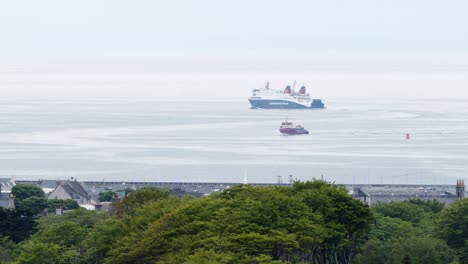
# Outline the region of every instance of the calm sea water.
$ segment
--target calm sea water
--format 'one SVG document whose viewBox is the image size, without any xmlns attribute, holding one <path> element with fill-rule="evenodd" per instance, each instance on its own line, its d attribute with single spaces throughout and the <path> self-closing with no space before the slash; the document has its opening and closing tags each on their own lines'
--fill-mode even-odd
<svg viewBox="0 0 468 264">
<path fill-rule="evenodd" d="M 289 175 L 302 180 L 322 177 L 340 183 L 383 183 L 454 184 L 457 178 L 467 179 L 468 172 L 468 101 L 356 100 L 326 100 L 327 110 L 251 110 L 247 100 L 185 101 L 171 100 L 137 101 L 2 101 L 0 107 L 0 177 L 14 176 L 18 179 L 51 179 L 75 177 L 81 180 L 112 181 L 207 181 L 242 182 L 245 169 L 249 182 L 277 182 L 279 175 L 286 182 Z M 311 135 L 293 136 L 281 136 L 277 128 L 286 117 L 310 130 Z M 406 132 L 411 134 L 411 140 L 405 140 Z"/>
</svg>

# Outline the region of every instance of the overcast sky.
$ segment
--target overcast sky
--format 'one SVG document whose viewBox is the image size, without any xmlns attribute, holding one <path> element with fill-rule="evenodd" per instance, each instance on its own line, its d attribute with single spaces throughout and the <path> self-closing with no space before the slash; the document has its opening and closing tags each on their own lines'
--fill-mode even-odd
<svg viewBox="0 0 468 264">
<path fill-rule="evenodd" d="M 295 81 L 308 86 L 316 97 L 328 98 L 347 97 L 431 97 L 468 98 L 468 1 L 395 0 L 309 1 L 208 1 L 204 0 L 190 1 L 104 1 L 25 0 L 21 1 L 1 1 L 0 6 L 0 94 L 1 98 L 32 97 L 135 97 L 152 98 L 182 96 L 199 97 L 203 96 L 248 97 L 250 89 L 261 86 L 268 80 L 275 89 Z"/>
</svg>

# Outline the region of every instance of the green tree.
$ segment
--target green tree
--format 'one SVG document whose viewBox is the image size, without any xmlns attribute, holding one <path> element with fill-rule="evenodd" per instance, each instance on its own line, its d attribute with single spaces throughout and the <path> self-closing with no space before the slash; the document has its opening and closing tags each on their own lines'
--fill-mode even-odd
<svg viewBox="0 0 468 264">
<path fill-rule="evenodd" d="M 19 210 L 0 208 L 0 234 L 9 237 L 13 241 L 17 243 L 24 240 L 28 237 L 33 233 L 36 226 L 35 220 L 37 216 L 28 210 Z"/>
<path fill-rule="evenodd" d="M 88 210 L 81 208 L 68 212 L 61 216 L 56 216 L 42 217 L 37 220 L 37 225 L 38 223 L 37 229 L 42 230 L 61 223 L 70 221 L 71 222 L 78 223 L 81 227 L 91 228 L 99 222 L 108 218 L 108 216 L 104 213 Z"/>
<path fill-rule="evenodd" d="M 34 197 L 45 197 L 45 194 L 41 187 L 37 185 L 27 184 L 18 184 L 12 188 L 12 193 L 14 194 L 16 201 L 21 201 L 27 198 Z"/>
<path fill-rule="evenodd" d="M 35 214 L 38 214 L 42 212 L 48 205 L 48 199 L 44 197 L 32 196 L 19 201 L 14 201 L 17 205 L 16 207 L 20 210 L 28 210 Z"/>
<path fill-rule="evenodd" d="M 21 245 L 21 252 L 17 259 L 16 259 L 15 263 L 20 264 L 42 264 L 46 263 L 51 264 L 62 264 L 77 263 L 78 251 L 69 249 L 63 246 L 57 244 L 53 244 L 35 241 L 28 241 Z"/>
<path fill-rule="evenodd" d="M 88 263 L 103 263 L 105 258 L 109 257 L 127 259 L 127 252 L 134 250 L 135 246 L 142 238 L 143 233 L 147 230 L 149 225 L 157 221 L 183 204 L 193 199 L 190 197 L 185 197 L 181 199 L 176 197 L 169 197 L 155 202 L 149 202 L 139 208 L 135 209 L 134 213 L 130 216 L 126 216 L 122 218 L 111 218 L 109 221 L 98 224 L 95 229 L 90 234 L 84 243 L 86 253 L 85 257 Z"/>
<path fill-rule="evenodd" d="M 455 250 L 459 258 L 461 263 L 468 263 L 468 199 L 463 199 L 452 204 L 442 211 L 439 218 L 436 222 L 437 228 L 437 236 L 445 240 L 449 246 Z"/>
<path fill-rule="evenodd" d="M 374 214 L 374 222 L 371 226 L 370 239 L 366 244 L 362 252 L 356 258 L 356 263 L 366 264 L 375 263 L 392 264 L 409 262 L 412 263 L 451 263 L 456 261 L 453 252 L 444 241 L 433 237 L 436 229 L 435 222 L 437 215 L 444 211 L 444 204 L 437 201 L 431 200 L 412 199 L 400 202 L 381 203 L 372 207 Z"/>
<path fill-rule="evenodd" d="M 136 191 L 128 193 L 120 202 L 116 203 L 115 207 L 117 208 L 117 214 L 121 215 L 125 214 L 130 215 L 138 208 L 142 207 L 144 204 L 157 201 L 163 199 L 168 198 L 170 190 L 153 187 L 144 187 Z"/>
<path fill-rule="evenodd" d="M 14 259 L 15 255 L 16 244 L 10 240 L 9 241 L 8 237 L 5 237 L 0 234 L 0 263 L 11 261 Z"/>
<path fill-rule="evenodd" d="M 373 224 L 371 225 L 370 238 L 375 239 L 380 241 L 384 241 L 404 236 L 415 233 L 415 229 L 411 223 L 403 220 L 399 218 L 393 218 L 376 213 L 374 215 L 375 220 Z"/>
<path fill-rule="evenodd" d="M 83 263 L 94 264 L 98 264 L 103 263 L 104 259 L 108 257 L 110 249 L 118 242 L 126 236 L 130 235 L 128 226 L 127 226 L 125 221 L 115 217 L 111 217 L 99 222 L 91 229 L 86 238 L 81 244 L 83 251 Z"/>
<path fill-rule="evenodd" d="M 394 218 L 397 218 L 416 224 L 424 218 L 425 212 L 423 208 L 416 204 L 407 201 L 401 202 L 397 202 L 391 201 L 393 202 L 383 203 L 382 202 L 378 203 L 372 207 L 373 211 L 382 215 Z"/>
<path fill-rule="evenodd" d="M 43 209 L 47 207 L 47 199 L 43 190 L 39 186 L 30 184 L 18 184 L 12 188 L 12 193 L 15 197 L 15 207 L 20 210 L 29 210 L 36 214 L 40 213 Z"/>
<path fill-rule="evenodd" d="M 187 257 L 186 261 L 184 261 L 184 264 L 197 264 L 201 263 L 210 264 L 227 264 L 232 263 L 239 259 L 235 257 L 235 255 L 227 253 L 221 252 L 216 252 L 213 250 L 206 250 L 200 249 L 202 250 L 197 250 L 191 255 Z"/>
<path fill-rule="evenodd" d="M 83 248 L 81 244 L 88 234 L 97 223 L 106 219 L 106 214 L 93 211 L 88 211 L 84 209 L 77 209 L 61 216 L 55 216 L 43 217 L 37 220 L 38 224 L 38 231 L 27 240 L 20 244 L 19 249 L 19 254 L 16 260 L 19 263 L 77 263 L 83 260 Z"/>
<path fill-rule="evenodd" d="M 372 264 L 376 263 L 383 264 L 390 264 L 403 263 L 409 259 L 411 264 L 443 264 L 452 263 L 456 260 L 451 249 L 447 246 L 445 242 L 428 236 L 416 237 L 410 234 L 406 237 L 393 238 L 385 241 L 379 240 L 370 240 L 365 246 L 362 253 L 356 258 L 356 263 L 363 264 Z"/>
<path fill-rule="evenodd" d="M 172 207 L 165 204 L 169 199 L 163 199 L 156 203 L 148 203 L 125 218 L 137 227 L 114 243 L 104 263 L 190 263 L 206 256 L 207 261 L 239 263 L 296 263 L 305 262 L 328 263 L 338 259 L 340 263 L 350 263 L 353 253 L 361 244 L 369 229 L 369 223 L 372 217 L 368 207 L 350 197 L 345 189 L 323 182 L 296 183 L 293 187 L 255 187 L 242 185 L 231 188 L 222 193 L 196 199 L 180 200 L 177 206 Z M 145 221 L 144 215 L 154 215 Z"/>
<path fill-rule="evenodd" d="M 32 241 L 36 242 L 37 241 L 39 242 L 50 243 L 68 247 L 76 246 L 84 239 L 87 233 L 86 227 L 82 227 L 79 223 L 70 221 L 65 221 L 51 225 L 50 225 L 45 228 L 38 231 L 33 237 Z"/>
<path fill-rule="evenodd" d="M 112 200 L 112 199 L 116 194 L 117 193 L 112 191 L 108 190 L 110 191 L 104 191 L 99 193 L 98 197 L 98 201 L 101 202 L 108 202 Z"/>
<path fill-rule="evenodd" d="M 421 208 L 426 212 L 430 212 L 437 213 L 441 212 L 445 207 L 445 203 L 443 203 L 435 199 L 409 199 L 408 201 L 404 201 L 411 204 L 413 204 L 417 205 Z"/>
<path fill-rule="evenodd" d="M 352 257 L 363 242 L 369 231 L 370 227 L 370 223 L 373 218 L 369 208 L 357 200 L 351 198 L 346 189 L 323 181 L 311 181 L 307 182 L 296 182 L 292 189 L 296 191 L 311 210 L 319 212 L 324 220 L 324 226 L 328 232 L 327 239 L 312 251 L 313 255 L 316 255 L 316 262 L 321 263 L 328 263 L 337 260 L 342 263 L 351 263 Z"/>
<path fill-rule="evenodd" d="M 80 208 L 78 204 L 75 200 L 69 199 L 64 200 L 60 199 L 48 199 L 47 204 L 47 208 L 50 210 L 48 211 L 52 211 L 58 208 L 61 208 L 65 210 L 71 210 L 78 209 Z"/>
</svg>

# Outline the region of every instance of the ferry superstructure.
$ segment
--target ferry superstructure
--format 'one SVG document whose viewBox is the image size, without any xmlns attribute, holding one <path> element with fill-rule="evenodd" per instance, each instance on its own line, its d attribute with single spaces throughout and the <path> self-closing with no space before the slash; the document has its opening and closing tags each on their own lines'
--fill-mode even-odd
<svg viewBox="0 0 468 264">
<path fill-rule="evenodd" d="M 324 108 L 324 105 L 321 99 L 312 99 L 308 93 L 306 93 L 306 87 L 302 86 L 297 94 L 294 90 L 290 85 L 286 86 L 284 91 L 269 89 L 269 83 L 267 83 L 265 87 L 260 89 L 252 89 L 252 95 L 249 99 L 252 108 L 277 109 L 303 109 L 320 108 Z"/>
</svg>

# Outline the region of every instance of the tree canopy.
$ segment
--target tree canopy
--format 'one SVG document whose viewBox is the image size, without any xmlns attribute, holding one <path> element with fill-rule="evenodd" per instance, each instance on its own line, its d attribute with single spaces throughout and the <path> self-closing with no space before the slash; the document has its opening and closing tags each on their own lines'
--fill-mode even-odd
<svg viewBox="0 0 468 264">
<path fill-rule="evenodd" d="M 58 208 L 62 208 L 64 210 L 69 210 L 78 209 L 79 207 L 78 203 L 74 200 L 70 199 L 61 200 L 63 199 L 48 199 L 47 204 L 47 209 L 48 207 L 49 211 L 54 210 Z"/>
<path fill-rule="evenodd" d="M 130 192 L 119 202 L 114 206 L 117 208 L 117 213 L 120 215 L 127 214 L 125 215 L 130 215 L 138 208 L 142 206 L 147 203 L 154 202 L 168 197 L 171 190 L 154 187 L 143 187 L 136 191 Z"/>
<path fill-rule="evenodd" d="M 375 220 L 371 226 L 371 231 L 369 235 L 369 240 L 364 247 L 362 252 L 356 257 L 356 263 L 365 264 L 377 263 L 386 264 L 402 263 L 421 264 L 429 263 L 433 264 L 456 263 L 457 258 L 452 250 L 445 241 L 438 239 L 435 235 L 437 227 L 435 221 L 438 215 L 446 210 L 445 205 L 435 200 L 410 199 L 406 201 L 383 203 L 378 203 L 371 208 L 374 213 Z"/>
<path fill-rule="evenodd" d="M 258 187 L 243 185 L 232 187 L 222 192 L 199 198 L 189 196 L 181 198 L 170 196 L 168 190 L 153 188 L 143 188 L 129 193 L 118 203 L 115 215 L 81 209 L 76 209 L 59 216 L 40 217 L 35 221 L 36 216 L 29 211 L 5 209 L 0 210 L 0 261 L 12 261 L 17 264 L 28 263 L 161 263 L 165 264 L 186 263 L 267 264 L 292 263 L 345 264 L 352 263 L 363 264 L 374 263 L 389 264 L 404 263 L 419 264 L 466 263 L 466 247 L 467 199 L 446 207 L 437 201 L 416 199 L 400 202 L 383 203 L 370 207 L 351 197 L 346 189 L 323 181 L 305 182 L 297 182 L 288 187 Z M 51 204 L 63 206 L 66 201 L 49 200 Z"/>
<path fill-rule="evenodd" d="M 21 201 L 28 198 L 33 197 L 45 197 L 45 194 L 41 187 L 37 185 L 29 184 L 18 184 L 13 187 L 11 192 L 14 194 L 16 201 Z"/>
<path fill-rule="evenodd" d="M 236 186 L 221 193 L 198 199 L 186 200 L 173 209 L 162 201 L 158 202 L 158 210 L 162 213 L 138 230 L 132 230 L 131 234 L 115 243 L 105 263 L 110 263 L 183 263 L 188 259 L 194 260 L 204 256 L 209 256 L 213 262 L 224 263 L 257 263 L 274 261 L 295 262 L 302 261 L 329 262 L 336 258 L 342 263 L 349 263 L 355 249 L 359 246 L 360 240 L 368 231 L 371 218 L 370 210 L 360 202 L 351 198 L 345 189 L 323 182 L 297 183 L 291 188 L 285 187 L 254 187 L 246 185 Z M 146 213 L 143 209 L 150 210 L 148 205 L 135 212 L 134 218 Z"/>
<path fill-rule="evenodd" d="M 42 188 L 36 185 L 28 184 L 18 184 L 12 188 L 12 193 L 15 198 L 15 207 L 21 210 L 30 210 L 32 213 L 37 214 L 41 212 L 45 208 L 47 208 L 47 199 L 44 192 Z"/>
<path fill-rule="evenodd" d="M 22 241 L 30 236 L 34 231 L 36 225 L 35 220 L 36 216 L 32 212 L 28 210 L 10 209 L 0 208 L 0 234 L 7 237 L 13 241 L 18 242 Z"/>
<path fill-rule="evenodd" d="M 110 202 L 112 199 L 116 194 L 117 193 L 109 190 L 106 191 L 100 192 L 98 196 L 98 201 L 101 202 Z"/>
<path fill-rule="evenodd" d="M 440 216 L 437 220 L 437 235 L 446 241 L 448 245 L 456 251 L 462 263 L 468 263 L 468 199 L 464 199 L 455 203 L 451 205 L 445 210 L 441 212 Z"/>
</svg>

